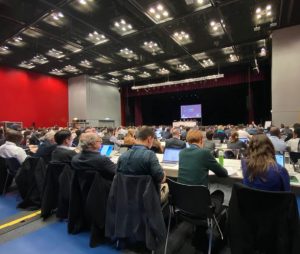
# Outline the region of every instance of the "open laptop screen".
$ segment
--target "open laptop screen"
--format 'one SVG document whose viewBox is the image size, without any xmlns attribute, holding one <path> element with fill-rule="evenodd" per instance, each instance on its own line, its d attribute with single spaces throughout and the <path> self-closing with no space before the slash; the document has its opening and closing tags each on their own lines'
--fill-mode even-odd
<svg viewBox="0 0 300 254">
<path fill-rule="evenodd" d="M 277 163 L 283 167 L 285 166 L 284 163 L 284 155 L 282 154 L 277 154 L 275 155 L 276 161 Z"/>
<path fill-rule="evenodd" d="M 181 150 L 182 149 L 166 148 L 163 155 L 163 158 L 162 162 L 167 163 L 178 163 L 179 159 L 179 153 Z"/>
<path fill-rule="evenodd" d="M 108 156 L 109 157 L 112 152 L 113 148 L 113 145 L 103 145 L 100 149 L 100 154 L 106 156 Z"/>
</svg>

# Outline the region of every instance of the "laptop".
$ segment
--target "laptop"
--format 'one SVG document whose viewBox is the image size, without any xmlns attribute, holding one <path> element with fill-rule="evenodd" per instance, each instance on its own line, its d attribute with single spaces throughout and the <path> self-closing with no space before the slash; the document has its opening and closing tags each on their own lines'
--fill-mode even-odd
<svg viewBox="0 0 300 254">
<path fill-rule="evenodd" d="M 249 140 L 248 138 L 239 138 L 239 140 L 247 144 L 248 144 Z"/>
<path fill-rule="evenodd" d="M 171 164 L 173 165 L 178 164 L 179 160 L 179 153 L 182 149 L 169 148 L 165 148 L 165 151 L 164 151 L 162 163 L 165 164 Z"/>
<path fill-rule="evenodd" d="M 113 145 L 102 145 L 102 147 L 100 149 L 100 154 L 108 157 L 110 156 L 113 150 Z"/>
<path fill-rule="evenodd" d="M 275 158 L 277 163 L 283 167 L 285 167 L 284 155 L 282 154 L 275 154 Z"/>
</svg>

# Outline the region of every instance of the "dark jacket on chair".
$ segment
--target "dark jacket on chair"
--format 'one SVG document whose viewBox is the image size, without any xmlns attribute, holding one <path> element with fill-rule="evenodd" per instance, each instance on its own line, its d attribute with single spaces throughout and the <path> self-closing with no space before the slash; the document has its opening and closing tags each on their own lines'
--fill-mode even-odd
<svg viewBox="0 0 300 254">
<path fill-rule="evenodd" d="M 249 188 L 241 184 L 236 184 L 233 186 L 229 209 L 229 241 L 232 254 L 251 254 L 255 253 L 274 254 L 296 254 L 300 253 L 299 242 L 300 237 L 299 232 L 299 217 L 295 195 L 289 192 L 277 192 L 263 191 Z"/>
<path fill-rule="evenodd" d="M 99 172 L 95 170 L 88 170 L 84 171 L 75 171 L 72 179 L 68 223 L 68 233 L 75 234 L 87 229 L 91 229 L 90 246 L 93 247 L 100 243 L 104 238 L 105 215 L 107 198 L 109 193 L 111 182 L 103 178 Z"/>
<path fill-rule="evenodd" d="M 46 171 L 46 167 L 43 159 L 39 158 L 27 157 L 23 163 L 15 178 L 15 181 L 23 201 L 18 204 L 18 208 L 26 209 L 27 208 L 31 209 L 36 208 L 34 209 L 40 208 L 41 204 L 41 199 Z"/>
<path fill-rule="evenodd" d="M 47 165 L 47 170 L 46 174 L 41 206 L 41 217 L 45 219 L 50 216 L 53 210 L 57 207 L 57 214 L 56 212 L 57 217 L 63 219 L 67 218 L 68 214 L 69 200 L 71 185 L 71 179 L 73 172 L 68 164 L 58 163 L 51 163 Z"/>
<path fill-rule="evenodd" d="M 157 190 L 150 175 L 140 176 L 118 174 L 114 178 L 109 196 L 106 215 L 105 235 L 110 238 L 114 239 L 127 238 L 137 241 L 145 242 L 146 246 L 149 250 L 155 250 L 165 240 L 166 230 L 161 209 L 159 195 Z"/>
</svg>

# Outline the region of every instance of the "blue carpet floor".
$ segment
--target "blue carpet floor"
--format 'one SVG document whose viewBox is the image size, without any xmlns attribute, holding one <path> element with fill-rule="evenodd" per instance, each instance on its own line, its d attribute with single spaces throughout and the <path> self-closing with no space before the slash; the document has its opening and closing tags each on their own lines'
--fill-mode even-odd
<svg viewBox="0 0 300 254">
<path fill-rule="evenodd" d="M 41 254 L 39 253 L 47 254 L 51 254 L 55 253 L 62 254 L 66 253 L 79 254 L 92 254 L 97 253 L 108 254 L 112 254 L 121 253 L 114 249 L 110 246 L 101 246 L 94 248 L 89 248 L 89 233 L 83 233 L 76 235 L 69 235 L 67 232 L 67 228 L 66 223 L 57 222 L 38 230 L 23 236 L 0 245 L 0 253 L 11 254 Z"/>
<path fill-rule="evenodd" d="M 17 194 L 15 194 L 9 193 L 4 196 L 0 196 L 0 220 L 2 220 L 4 219 L 20 212 L 21 211 L 16 208 L 18 202 L 19 202 Z"/>
</svg>

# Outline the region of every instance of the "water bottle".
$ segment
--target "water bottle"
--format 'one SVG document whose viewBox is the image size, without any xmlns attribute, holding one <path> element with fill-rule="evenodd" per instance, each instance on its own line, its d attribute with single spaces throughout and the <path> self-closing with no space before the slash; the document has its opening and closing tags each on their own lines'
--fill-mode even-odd
<svg viewBox="0 0 300 254">
<path fill-rule="evenodd" d="M 219 163 L 222 167 L 224 164 L 224 151 L 223 150 L 219 150 L 218 157 Z"/>
<path fill-rule="evenodd" d="M 285 164 L 290 164 L 290 157 L 289 152 L 285 152 L 284 154 L 285 160 Z"/>
</svg>

